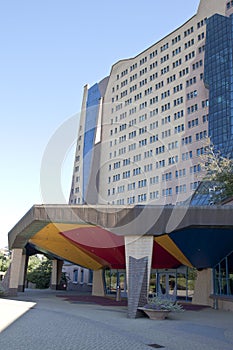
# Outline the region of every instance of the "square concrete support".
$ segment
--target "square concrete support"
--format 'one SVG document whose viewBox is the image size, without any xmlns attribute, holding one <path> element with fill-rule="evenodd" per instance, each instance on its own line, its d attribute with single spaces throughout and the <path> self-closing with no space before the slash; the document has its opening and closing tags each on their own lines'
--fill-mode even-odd
<svg viewBox="0 0 233 350">
<path fill-rule="evenodd" d="M 60 283 L 62 271 L 63 262 L 62 260 L 58 260 L 54 259 L 56 260 L 52 260 L 52 264 L 51 281 L 51 289 L 56 290 L 57 290 Z"/>
<path fill-rule="evenodd" d="M 22 255 L 21 266 L 19 280 L 18 291 L 20 292 L 24 292 L 25 287 L 26 271 L 27 273 L 28 258 L 29 258 L 26 254 Z"/>
<path fill-rule="evenodd" d="M 125 243 L 126 265 L 127 278 L 128 292 L 128 318 L 134 318 L 140 316 L 142 312 L 138 312 L 137 308 L 144 305 L 147 301 L 148 294 L 151 269 L 152 256 L 153 246 L 154 241 L 153 236 L 125 236 Z"/>
<path fill-rule="evenodd" d="M 192 299 L 192 303 L 202 305 L 212 306 L 213 302 L 214 301 L 210 299 L 210 295 L 212 294 L 212 270 L 210 269 L 205 269 L 201 271 L 198 271 L 197 276 L 197 278 L 195 284 L 194 295 Z"/>
<path fill-rule="evenodd" d="M 23 249 L 15 248 L 17 249 L 13 249 L 12 254 L 11 266 L 10 270 L 9 285 L 8 294 L 11 296 L 16 296 L 18 291 L 19 284 L 21 273 L 24 270 L 25 266 L 25 261 L 23 258 Z"/>
<path fill-rule="evenodd" d="M 101 269 L 99 270 L 93 271 L 93 278 L 92 291 L 92 295 L 95 296 L 105 296 L 104 282 L 103 275 L 103 270 Z"/>
</svg>

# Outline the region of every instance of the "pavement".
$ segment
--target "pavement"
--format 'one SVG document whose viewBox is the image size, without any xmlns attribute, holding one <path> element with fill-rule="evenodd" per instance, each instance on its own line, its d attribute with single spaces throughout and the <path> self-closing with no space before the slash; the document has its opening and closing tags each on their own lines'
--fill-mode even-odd
<svg viewBox="0 0 233 350">
<path fill-rule="evenodd" d="M 25 293 L 19 293 L 17 298 L 0 298 L 0 349 L 9 350 L 65 350 L 111 350 L 116 349 L 149 350 L 155 348 L 163 348 L 169 350 L 233 350 L 233 312 L 220 311 L 209 308 L 193 311 L 185 311 L 181 313 L 171 313 L 167 320 L 151 320 L 147 318 L 127 319 L 127 308 L 123 306 L 105 306 L 93 303 L 79 302 L 71 302 L 60 296 L 69 295 L 75 292 L 46 290 L 42 291 L 27 289 Z"/>
</svg>

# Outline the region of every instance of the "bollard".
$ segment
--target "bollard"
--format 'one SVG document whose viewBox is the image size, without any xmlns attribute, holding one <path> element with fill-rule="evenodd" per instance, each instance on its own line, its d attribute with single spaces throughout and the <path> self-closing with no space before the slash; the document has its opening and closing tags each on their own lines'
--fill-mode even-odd
<svg viewBox="0 0 233 350">
<path fill-rule="evenodd" d="M 121 301 L 121 291 L 120 286 L 117 286 L 116 291 L 116 301 Z"/>
</svg>

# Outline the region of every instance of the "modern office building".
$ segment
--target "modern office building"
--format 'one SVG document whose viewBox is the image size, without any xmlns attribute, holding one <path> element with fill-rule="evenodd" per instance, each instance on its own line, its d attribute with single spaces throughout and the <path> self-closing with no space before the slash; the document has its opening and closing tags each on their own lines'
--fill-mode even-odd
<svg viewBox="0 0 233 350">
<path fill-rule="evenodd" d="M 92 87 L 85 86 L 83 98 L 69 205 L 35 205 L 29 211 L 9 233 L 9 248 L 13 250 L 12 265 L 7 278 L 10 294 L 24 289 L 24 279 L 28 257 L 38 252 L 44 253 L 53 258 L 52 287 L 57 288 L 63 260 L 81 267 L 69 266 L 69 275 L 75 290 L 92 284 L 92 295 L 104 295 L 119 286 L 128 297 L 128 316 L 133 318 L 153 287 L 156 292 L 175 297 L 187 297 L 192 289 L 194 303 L 205 305 L 215 305 L 227 310 L 233 310 L 233 225 L 232 206 L 208 206 L 210 193 L 195 191 L 205 174 L 202 157 L 210 140 L 223 154 L 232 156 L 233 114 L 233 1 L 219 0 L 200 0 L 197 14 L 180 27 L 135 57 L 123 60 L 113 65 L 110 74 Z M 197 274 L 195 285 L 189 285 L 189 279 L 194 267 Z M 209 186 L 207 181 L 198 188 Z"/>
<path fill-rule="evenodd" d="M 209 139 L 225 154 L 232 152 L 233 117 L 232 30 L 233 2 L 224 0 L 201 0 L 196 14 L 174 31 L 135 57 L 119 61 L 112 66 L 110 75 L 91 87 L 85 86 L 84 91 L 70 200 L 70 204 L 110 204 L 119 205 L 152 204 L 179 204 L 191 197 L 204 175 L 203 158 Z"/>
</svg>

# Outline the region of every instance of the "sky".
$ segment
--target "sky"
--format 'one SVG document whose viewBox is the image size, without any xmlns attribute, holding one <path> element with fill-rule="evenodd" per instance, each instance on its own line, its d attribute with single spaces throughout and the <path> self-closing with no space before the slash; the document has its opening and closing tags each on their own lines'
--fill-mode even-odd
<svg viewBox="0 0 233 350">
<path fill-rule="evenodd" d="M 0 247 L 8 246 L 7 234 L 27 211 L 35 204 L 49 203 L 41 188 L 41 175 L 44 183 L 50 176 L 45 169 L 54 166 L 51 157 L 46 157 L 49 143 L 58 136 L 62 139 L 62 132 L 70 119 L 78 121 L 84 85 L 87 83 L 91 86 L 109 74 L 113 64 L 121 59 L 133 57 L 180 26 L 197 12 L 199 0 L 170 0 L 166 1 L 146 0 L 142 2 L 120 0 L 116 1 L 106 0 L 95 1 L 63 0 L 0 0 L 0 109 L 1 135 L 0 139 L 1 161 L 0 184 Z M 62 157 L 61 168 L 58 175 L 64 198 L 64 202 L 68 202 L 74 159 L 75 139 L 73 135 L 66 145 L 67 150 Z M 56 203 L 56 195 L 49 197 L 50 204 Z"/>
</svg>

